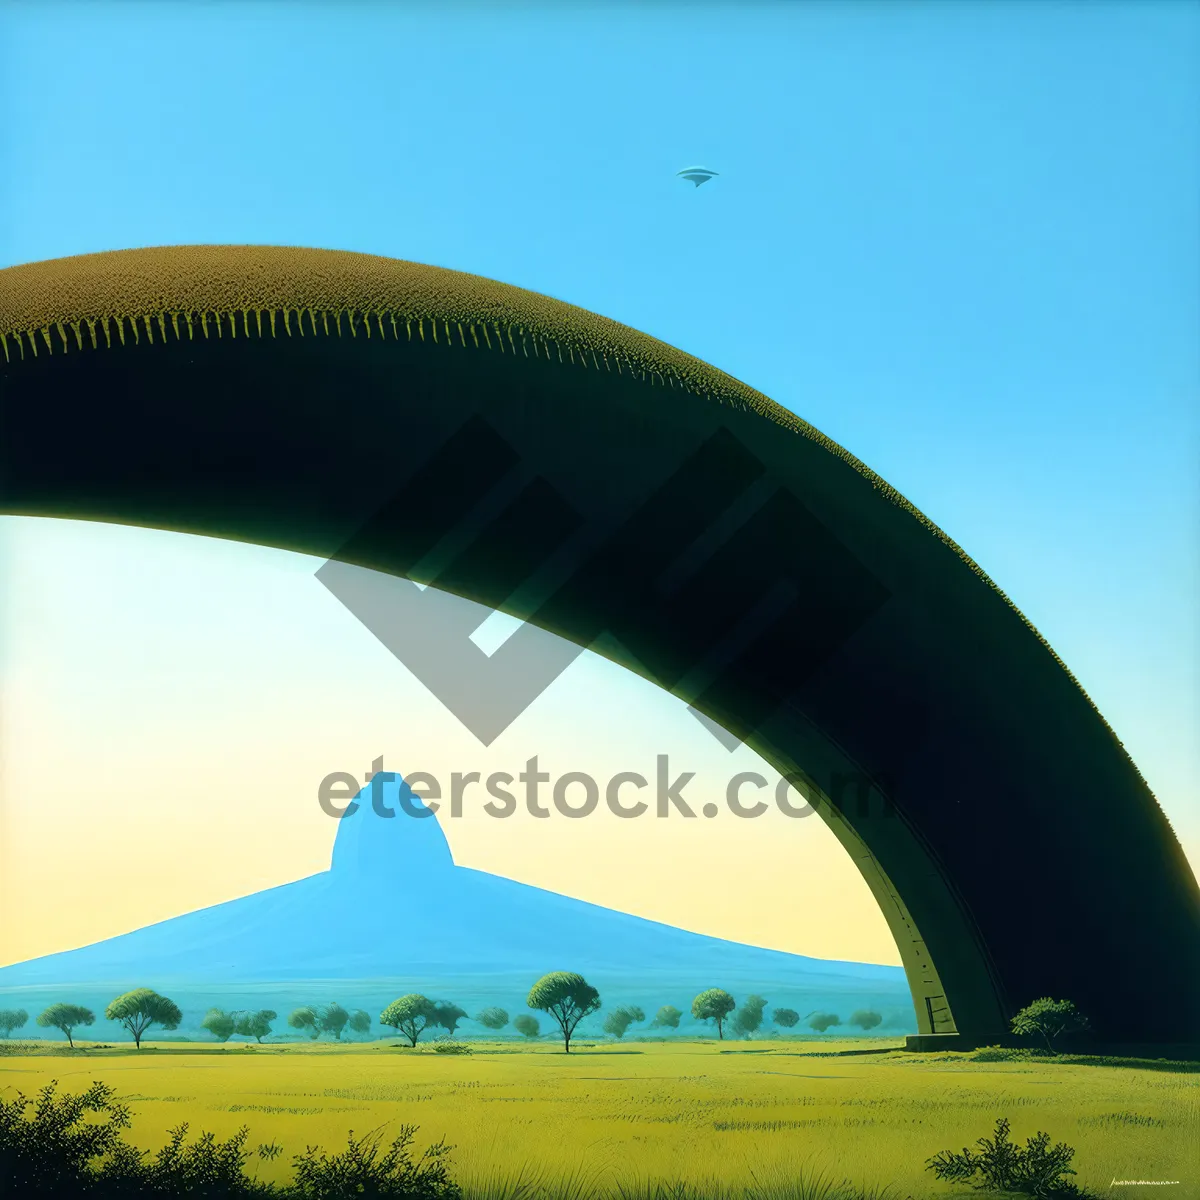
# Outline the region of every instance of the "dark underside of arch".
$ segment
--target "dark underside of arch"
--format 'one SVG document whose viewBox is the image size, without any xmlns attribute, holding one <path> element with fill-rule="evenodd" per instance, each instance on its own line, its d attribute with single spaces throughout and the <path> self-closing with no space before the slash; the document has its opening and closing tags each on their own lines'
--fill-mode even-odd
<svg viewBox="0 0 1200 1200">
<path fill-rule="evenodd" d="M 1044 994 L 1076 1001 L 1104 1044 L 1200 1042 L 1200 903 L 1195 879 L 1161 810 L 1121 745 L 1060 661 L 996 587 L 938 530 L 839 447 L 723 373 L 601 317 L 473 276 L 333 252 L 189 249 L 94 256 L 0 271 L 0 512 L 137 524 L 276 546 L 408 576 L 515 614 L 607 655 L 682 697 L 749 742 L 775 767 L 798 776 L 873 888 L 894 933 L 911 983 L 921 1031 L 997 1041 L 1015 1010 Z M 333 284 L 320 270 L 337 259 Z"/>
</svg>

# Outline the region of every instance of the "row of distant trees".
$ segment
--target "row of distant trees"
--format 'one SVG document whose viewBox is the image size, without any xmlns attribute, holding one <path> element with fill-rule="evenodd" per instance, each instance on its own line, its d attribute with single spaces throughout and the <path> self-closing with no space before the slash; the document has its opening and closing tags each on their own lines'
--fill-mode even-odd
<svg viewBox="0 0 1200 1200">
<path fill-rule="evenodd" d="M 150 1028 L 157 1025 L 167 1030 L 176 1029 L 182 1018 L 182 1013 L 173 1001 L 147 988 L 138 988 L 114 999 L 105 1009 L 105 1018 L 121 1025 L 130 1033 L 139 1049 L 141 1039 Z M 36 1019 L 37 1026 L 44 1028 L 56 1028 L 65 1034 L 73 1048 L 73 1033 L 77 1028 L 91 1026 L 96 1020 L 94 1011 L 84 1006 L 67 1003 L 55 1003 L 46 1008 Z M 28 1020 L 28 1014 L 24 1009 L 0 1010 L 0 1030 L 6 1038 L 16 1029 L 24 1027 Z"/>
<path fill-rule="evenodd" d="M 582 976 L 571 972 L 552 972 L 535 983 L 526 1000 L 529 1008 L 546 1013 L 557 1026 L 569 1053 L 570 1040 L 579 1022 L 600 1009 L 600 994 Z M 394 1000 L 379 1015 L 380 1024 L 393 1028 L 414 1047 L 426 1030 L 440 1029 L 453 1038 L 461 1021 L 472 1019 L 459 1005 L 413 993 Z M 712 987 L 698 994 L 691 1004 L 691 1016 L 700 1022 L 712 1022 L 722 1040 L 728 1027 L 733 1034 L 747 1037 L 763 1027 L 768 1000 L 753 993 L 739 1006 L 730 992 Z M 183 1018 L 175 1002 L 147 988 L 139 988 L 114 999 L 105 1009 L 105 1018 L 120 1024 L 130 1033 L 139 1049 L 142 1037 L 153 1027 L 174 1030 Z M 340 1041 L 344 1033 L 366 1035 L 372 1026 L 369 1013 L 333 1002 L 322 1005 L 303 1005 L 289 1012 L 287 1026 L 315 1040 L 324 1033 Z M 229 1011 L 211 1007 L 199 1025 L 222 1043 L 236 1035 L 253 1038 L 260 1043 L 271 1034 L 278 1014 L 270 1009 Z M 62 1031 L 72 1046 L 74 1030 L 94 1024 L 95 1014 L 84 1006 L 57 1002 L 38 1015 L 37 1025 Z M 803 1019 L 817 1033 L 842 1023 L 838 1014 L 815 1011 L 803 1018 L 793 1009 L 777 1006 L 771 1015 L 775 1025 L 791 1029 Z M 642 1007 L 622 1004 L 606 1014 L 602 1027 L 607 1035 L 622 1039 L 632 1026 L 647 1021 Z M 498 1031 L 511 1024 L 508 1012 L 495 1006 L 482 1009 L 472 1020 L 489 1030 Z M 648 1029 L 678 1029 L 684 1013 L 671 1004 L 658 1009 Z M 23 1010 L 0 1010 L 0 1031 L 6 1037 L 26 1024 L 29 1015 Z M 531 1040 L 541 1035 L 539 1020 L 528 1013 L 511 1018 L 512 1029 Z M 881 1014 L 860 1009 L 850 1016 L 847 1023 L 867 1031 L 881 1023 Z"/>
<path fill-rule="evenodd" d="M 723 1038 L 725 1024 L 728 1020 L 732 1032 L 745 1037 L 759 1030 L 764 1023 L 767 999 L 752 993 L 739 1008 L 732 995 L 722 989 L 709 989 L 696 997 L 692 1005 L 692 1016 L 700 1020 L 712 1020 L 717 1027 L 719 1038 Z M 783 1028 L 793 1028 L 803 1019 L 813 1031 L 823 1033 L 828 1029 L 842 1024 L 839 1014 L 814 1010 L 802 1018 L 795 1010 L 785 1007 L 775 1007 L 772 1013 L 772 1022 Z M 852 1012 L 846 1023 L 866 1031 L 880 1025 L 884 1019 L 881 1014 L 872 1010 L 862 1009 Z M 677 1026 L 679 1018 L 678 1010 L 669 1007 L 660 1011 L 651 1027 L 674 1021 Z"/>
<path fill-rule="evenodd" d="M 138 1049 L 145 1034 L 156 1026 L 168 1031 L 176 1029 L 182 1020 L 182 1012 L 174 1002 L 148 988 L 137 988 L 114 999 L 105 1009 L 105 1019 L 119 1024 L 131 1034 Z M 256 1038 L 259 1042 L 271 1033 L 271 1023 L 278 1015 L 270 1010 L 227 1012 L 211 1008 L 200 1025 L 223 1042 L 235 1033 Z M 92 1026 L 96 1019 L 95 1013 L 85 1006 L 68 1003 L 56 1003 L 47 1007 L 35 1020 L 41 1028 L 55 1028 L 64 1033 L 73 1049 L 73 1034 L 79 1028 Z M 0 1030 L 5 1038 L 28 1022 L 28 1014 L 24 1009 L 0 1010 Z"/>
<path fill-rule="evenodd" d="M 732 996 L 722 989 L 709 989 L 696 997 L 692 1005 L 692 1017 L 704 1021 L 712 1021 L 717 1029 L 719 1038 L 723 1038 L 727 1026 L 734 1035 L 749 1036 L 764 1026 L 767 1000 L 759 995 L 749 995 L 740 1007 Z M 772 1022 L 782 1028 L 794 1028 L 803 1018 L 812 1030 L 823 1033 L 829 1028 L 843 1023 L 837 1014 L 815 1011 L 802 1018 L 797 1011 L 786 1007 L 775 1007 L 771 1015 Z M 621 1039 L 632 1025 L 645 1021 L 645 1014 L 639 1006 L 619 1006 L 607 1014 L 603 1026 L 605 1033 Z M 661 1008 L 649 1024 L 648 1029 L 678 1028 L 683 1014 L 678 1008 L 668 1005 Z M 865 1031 L 882 1024 L 882 1015 L 871 1010 L 856 1010 L 845 1022 Z"/>
<path fill-rule="evenodd" d="M 580 1021 L 601 1009 L 600 993 L 581 975 L 571 972 L 552 972 L 536 982 L 527 997 L 527 1007 L 546 1013 L 557 1026 L 567 1052 Z M 715 1025 L 719 1040 L 724 1038 L 727 1025 L 739 1036 L 748 1036 L 763 1027 L 768 1000 L 753 993 L 739 1007 L 735 998 L 725 989 L 711 988 L 699 993 L 691 1003 L 692 1018 Z M 457 1006 L 435 1003 L 422 994 L 410 994 L 393 1001 L 380 1015 L 380 1024 L 393 1027 L 414 1047 L 426 1030 L 439 1026 L 453 1036 L 458 1022 L 468 1015 Z M 621 1039 L 633 1025 L 647 1021 L 645 1011 L 637 1005 L 620 1005 L 606 1013 L 602 1027 L 607 1035 Z M 651 1029 L 678 1029 L 684 1013 L 671 1004 L 661 1007 L 647 1027 Z M 477 1014 L 474 1020 L 490 1030 L 499 1030 L 509 1024 L 509 1014 L 494 1006 Z M 866 1031 L 882 1023 L 882 1015 L 870 1010 L 856 1010 L 847 1022 Z M 836 1013 L 812 1012 L 805 1018 L 812 1029 L 822 1032 L 842 1022 Z M 532 1039 L 541 1033 L 538 1019 L 523 1013 L 512 1020 L 514 1030 Z M 774 1023 L 783 1028 L 793 1028 L 803 1018 L 793 1009 L 778 1007 L 771 1013 Z"/>
<path fill-rule="evenodd" d="M 239 1010 L 228 1012 L 219 1008 L 210 1008 L 201 1022 L 201 1027 L 212 1034 L 218 1041 L 225 1042 L 235 1034 L 254 1038 L 259 1043 L 272 1033 L 272 1022 L 277 1019 L 278 1014 L 273 1010 L 268 1009 L 256 1010 Z"/>
<path fill-rule="evenodd" d="M 601 1008 L 600 993 L 578 973 L 557 971 L 541 977 L 528 992 L 527 1007 L 547 1014 L 559 1028 L 567 1053 L 578 1023 Z M 392 1001 L 379 1015 L 380 1023 L 394 1029 L 415 1047 L 423 1033 L 437 1026 L 452 1036 L 467 1013 L 457 1005 L 412 993 Z M 138 1049 L 145 1033 L 154 1026 L 173 1031 L 183 1018 L 175 1002 L 147 988 L 137 988 L 114 999 L 105 1009 L 105 1017 L 129 1031 Z M 694 1019 L 713 1022 L 722 1040 L 727 1022 L 735 1033 L 746 1037 L 761 1028 L 768 1001 L 757 994 L 749 995 L 740 1008 L 730 992 L 712 987 L 696 995 L 690 1008 Z M 1055 1037 L 1089 1030 L 1088 1020 L 1071 1001 L 1043 997 L 1016 1013 L 1010 1025 L 1015 1034 L 1042 1036 L 1049 1051 Z M 339 1040 L 346 1029 L 363 1035 L 370 1030 L 371 1018 L 365 1010 L 348 1011 L 336 1002 L 321 1006 L 302 1006 L 289 1013 L 288 1025 L 315 1038 L 325 1031 Z M 271 1034 L 276 1012 L 269 1010 L 227 1012 L 216 1008 L 209 1010 L 200 1025 L 223 1042 L 236 1033 L 260 1041 Z M 36 1017 L 39 1027 L 60 1029 L 73 1047 L 73 1031 L 94 1024 L 95 1014 L 84 1006 L 56 1002 Z M 631 1026 L 647 1019 L 641 1007 L 621 1004 L 606 1015 L 603 1028 L 611 1037 L 622 1038 Z M 500 1007 L 488 1007 L 473 1018 L 489 1030 L 498 1031 L 510 1024 L 509 1014 Z M 29 1021 L 24 1009 L 0 1010 L 0 1032 L 6 1037 Z M 683 1015 L 678 1008 L 668 1004 L 660 1008 L 648 1028 L 678 1028 Z M 814 1011 L 803 1018 L 811 1029 L 821 1033 L 842 1023 L 836 1013 Z M 855 1010 L 846 1023 L 866 1031 L 881 1025 L 882 1015 L 872 1010 Z M 525 1038 L 540 1036 L 540 1022 L 530 1014 L 518 1014 L 510 1023 Z M 779 1027 L 794 1028 L 802 1019 L 793 1008 L 776 1007 L 771 1018 Z"/>
</svg>

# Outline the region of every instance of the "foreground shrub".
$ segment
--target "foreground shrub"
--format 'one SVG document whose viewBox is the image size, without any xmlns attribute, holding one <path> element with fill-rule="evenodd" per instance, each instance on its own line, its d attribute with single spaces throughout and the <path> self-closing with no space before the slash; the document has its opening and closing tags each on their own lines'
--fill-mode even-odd
<svg viewBox="0 0 1200 1200">
<path fill-rule="evenodd" d="M 275 1196 L 275 1189 L 248 1176 L 245 1167 L 252 1154 L 245 1147 L 249 1128 L 244 1127 L 226 1141 L 218 1141 L 211 1132 L 202 1133 L 194 1143 L 186 1144 L 188 1125 L 184 1123 L 171 1130 L 168 1143 L 149 1159 L 144 1152 L 122 1143 L 97 1174 L 97 1194 L 107 1197 L 201 1197 L 208 1199 L 247 1200 Z"/>
<path fill-rule="evenodd" d="M 449 1178 L 447 1156 L 449 1149 L 443 1140 L 429 1147 L 415 1160 L 410 1149 L 417 1127 L 405 1125 L 386 1150 L 380 1153 L 381 1139 L 377 1131 L 356 1141 L 351 1130 L 346 1150 L 331 1156 L 311 1146 L 295 1159 L 295 1182 L 281 1193 L 290 1200 L 324 1200 L 349 1196 L 401 1200 L 459 1200 L 462 1191 Z"/>
<path fill-rule="evenodd" d="M 243 1170 L 250 1155 L 245 1149 L 246 1128 L 223 1143 L 207 1132 L 191 1145 L 185 1144 L 187 1124 L 172 1130 L 168 1144 L 152 1157 L 120 1140 L 129 1123 L 129 1108 L 115 1100 L 112 1085 L 97 1082 L 80 1094 L 58 1095 L 55 1080 L 41 1090 L 36 1103 L 20 1093 L 11 1101 L 0 1100 L 0 1194 L 17 1198 L 47 1196 L 80 1196 L 102 1200 L 135 1200 L 139 1197 L 189 1197 L 234 1200 L 273 1196 L 273 1189 L 248 1177 Z"/>
<path fill-rule="evenodd" d="M 35 1102 L 20 1092 L 13 1100 L 0 1099 L 0 1194 L 16 1196 L 67 1195 L 82 1193 L 92 1182 L 92 1162 L 112 1154 L 121 1143 L 121 1131 L 129 1126 L 129 1108 L 114 1101 L 114 1088 L 98 1081 L 78 1095 L 56 1095 L 57 1080 L 45 1085 Z M 89 1113 L 106 1119 L 94 1121 L 85 1120 Z"/>
<path fill-rule="evenodd" d="M 1010 1141 L 1007 1118 L 999 1118 L 992 1138 L 979 1138 L 977 1152 L 965 1147 L 961 1153 L 943 1151 L 926 1162 L 939 1180 L 972 1183 L 976 1186 L 994 1190 L 1015 1192 L 1046 1199 L 1088 1196 L 1063 1176 L 1077 1174 L 1069 1165 L 1075 1150 L 1061 1142 L 1050 1148 L 1050 1134 L 1039 1132 L 1028 1140 L 1024 1149 Z"/>
<path fill-rule="evenodd" d="M 244 1127 L 224 1142 L 207 1132 L 188 1144 L 186 1123 L 170 1131 L 169 1143 L 152 1156 L 121 1140 L 130 1122 L 129 1108 L 116 1100 L 112 1086 L 98 1082 L 77 1095 L 57 1093 L 57 1081 L 50 1082 L 33 1101 L 19 1092 L 13 1100 L 0 1100 L 0 1195 L 17 1200 L 33 1197 L 82 1197 L 86 1200 L 171 1200 L 186 1197 L 196 1200 L 342 1200 L 349 1197 L 384 1200 L 459 1200 L 461 1192 L 448 1176 L 448 1148 L 442 1140 L 414 1159 L 411 1150 L 415 1127 L 405 1125 L 387 1149 L 381 1149 L 378 1133 L 355 1140 L 351 1133 L 345 1151 L 330 1155 L 312 1147 L 294 1158 L 294 1182 L 280 1186 L 260 1182 L 245 1172 L 253 1153 L 245 1147 L 249 1131 Z M 278 1156 L 281 1148 L 274 1143 L 258 1147 L 257 1156 L 268 1161 Z"/>
</svg>

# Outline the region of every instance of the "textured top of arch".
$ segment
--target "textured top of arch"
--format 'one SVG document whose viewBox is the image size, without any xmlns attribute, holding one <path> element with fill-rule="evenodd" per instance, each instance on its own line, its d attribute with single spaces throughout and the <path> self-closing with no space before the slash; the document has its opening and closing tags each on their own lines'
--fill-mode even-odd
<svg viewBox="0 0 1200 1200">
<path fill-rule="evenodd" d="M 321 331 L 329 318 L 353 336 L 417 336 L 488 347 L 550 357 L 561 346 L 565 363 L 644 376 L 651 384 L 678 388 L 755 410 L 815 437 L 819 434 L 766 397 L 698 359 L 616 321 L 541 294 L 468 273 L 357 252 L 274 246 L 198 246 L 133 249 L 70 257 L 8 268 L 0 274 L 0 336 L 21 348 L 67 351 L 90 337 L 92 324 L 128 322 L 133 335 L 151 337 L 161 321 L 210 318 L 213 335 L 258 329 L 260 320 L 281 316 L 286 334 Z"/>
<path fill-rule="evenodd" d="M 0 270 L 0 349 L 6 362 L 27 354 L 70 353 L 127 341 L 213 337 L 358 336 L 434 342 L 546 359 L 570 367 L 633 375 L 649 385 L 693 394 L 754 412 L 817 443 L 855 469 L 890 502 L 907 511 L 1006 601 L 1078 687 L 1071 672 L 1019 610 L 962 548 L 885 481 L 844 448 L 774 401 L 700 359 L 614 320 L 542 294 L 464 272 L 358 252 L 296 247 L 237 245 L 187 245 L 119 250 L 17 265 Z M 1114 741 L 1120 741 L 1092 704 Z"/>
<path fill-rule="evenodd" d="M 977 565 L 894 489 L 842 447 L 774 401 L 700 359 L 609 318 L 532 291 L 455 270 L 357 252 L 280 246 L 196 245 L 119 250 L 18 265 L 0 270 L 0 349 L 6 361 L 32 353 L 63 353 L 146 337 L 293 336 L 323 334 L 427 340 L 542 358 L 572 366 L 637 376 L 650 385 L 689 392 L 758 413 L 818 443 L 853 466 L 893 502 L 908 510 L 982 575 Z"/>
</svg>

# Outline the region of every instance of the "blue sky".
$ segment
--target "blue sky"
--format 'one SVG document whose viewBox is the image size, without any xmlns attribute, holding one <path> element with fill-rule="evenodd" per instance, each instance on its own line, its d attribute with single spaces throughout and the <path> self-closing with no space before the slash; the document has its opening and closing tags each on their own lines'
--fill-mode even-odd
<svg viewBox="0 0 1200 1200">
<path fill-rule="evenodd" d="M 550 294 L 622 321 L 708 360 L 800 414 L 879 472 L 963 546 L 1049 639 L 1126 743 L 1194 855 L 1200 844 L 1200 630 L 1200 5 L 1180 2 L 605 5 L 50 3 L 0 3 L 0 265 L 120 247 L 191 242 L 299 244 L 361 250 L 466 270 Z M 697 162 L 720 173 L 699 189 L 675 176 Z"/>
</svg>

